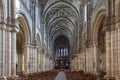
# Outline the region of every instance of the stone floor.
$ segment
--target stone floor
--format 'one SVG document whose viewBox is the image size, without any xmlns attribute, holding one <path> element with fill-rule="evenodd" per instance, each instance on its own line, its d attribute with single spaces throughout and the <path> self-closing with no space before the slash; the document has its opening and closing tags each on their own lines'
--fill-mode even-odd
<svg viewBox="0 0 120 80">
<path fill-rule="evenodd" d="M 55 79 L 56 80 L 67 80 L 64 72 L 62 71 L 60 72 L 59 72 Z"/>
</svg>

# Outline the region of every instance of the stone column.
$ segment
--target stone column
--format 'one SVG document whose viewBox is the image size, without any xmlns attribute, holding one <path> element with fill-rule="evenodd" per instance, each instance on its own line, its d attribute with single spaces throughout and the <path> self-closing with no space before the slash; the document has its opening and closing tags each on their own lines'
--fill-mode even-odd
<svg viewBox="0 0 120 80">
<path fill-rule="evenodd" d="M 75 71 L 75 58 L 73 58 L 73 68 Z"/>
<path fill-rule="evenodd" d="M 93 58 L 92 47 L 90 47 L 90 61 L 91 59 L 90 66 L 90 71 L 92 74 L 93 70 Z"/>
<path fill-rule="evenodd" d="M 71 61 L 71 69 L 73 69 L 73 59 L 69 60 Z"/>
<path fill-rule="evenodd" d="M 41 67 L 41 71 L 44 71 L 44 54 L 42 52 L 41 57 L 41 64 L 40 62 Z"/>
<path fill-rule="evenodd" d="M 9 2 L 8 9 L 9 7 L 8 11 L 7 15 L 8 13 L 7 17 L 9 21 L 8 23 L 7 21 L 8 25 L 10 24 L 12 26 L 9 26 L 11 29 L 11 76 L 14 77 L 16 76 L 16 32 L 15 19 L 15 13 L 14 15 L 15 11 L 15 7 L 14 2 L 16 0 L 9 0 Z"/>
<path fill-rule="evenodd" d="M 37 52 L 37 57 L 36 55 L 37 59 L 37 72 L 40 72 L 40 67 L 39 69 L 40 61 L 40 53 L 38 49 Z"/>
<path fill-rule="evenodd" d="M 76 65 L 76 70 L 78 70 L 78 56 L 76 54 L 76 61 L 75 59 Z"/>
<path fill-rule="evenodd" d="M 80 70 L 86 71 L 85 70 L 85 65 L 84 60 L 85 62 L 84 58 L 85 60 L 85 56 L 83 52 L 84 51 L 82 51 L 79 56 L 79 61 L 80 59 L 79 63 L 80 62 L 79 66 L 80 64 Z"/>
<path fill-rule="evenodd" d="M 2 34 L 2 30 L 0 28 L 0 76 L 2 76 L 2 68 L 3 70 L 2 66 L 3 60 L 2 59 L 3 55 L 2 50 L 2 40 L 3 42 L 2 38 L 3 40 Z"/>
<path fill-rule="evenodd" d="M 76 58 L 73 58 L 72 61 L 72 65 L 73 71 L 75 68 L 75 63 L 74 59 Z"/>
<path fill-rule="evenodd" d="M 50 70 L 50 58 L 48 56 L 48 70 Z"/>
<path fill-rule="evenodd" d="M 29 61 L 30 59 L 31 70 L 31 74 L 33 71 L 33 49 L 31 44 L 31 46 L 30 57 Z"/>
<path fill-rule="evenodd" d="M 42 61 L 42 55 L 40 51 L 40 65 L 39 63 L 40 73 L 42 70 L 42 64 L 41 66 L 42 62 L 41 59 Z"/>
<path fill-rule="evenodd" d="M 3 76 L 6 75 L 5 70 L 6 63 L 5 65 L 6 61 L 5 63 L 5 30 L 1 31 L 3 32 L 3 37 L 2 35 L 3 39 L 3 45 L 2 43 L 3 49 L 3 59 L 2 57 L 3 62 L 2 65 L 3 69 L 2 74 Z"/>
<path fill-rule="evenodd" d="M 114 69 L 114 74 L 113 72 L 114 76 L 116 76 L 117 78 L 118 74 L 118 45 L 117 47 L 118 43 L 118 32 L 116 28 L 114 31 L 114 49 L 113 47 L 114 55 L 113 57 L 115 58 L 113 59 L 114 61 L 113 65 Z"/>
<path fill-rule="evenodd" d="M 43 65 L 42 63 L 43 67 L 43 71 L 45 71 L 46 67 L 45 65 L 47 64 L 45 62 L 46 58 L 44 53 L 43 55 Z"/>
<path fill-rule="evenodd" d="M 50 69 L 54 69 L 54 65 L 52 59 L 50 62 Z"/>
<path fill-rule="evenodd" d="M 38 66 L 39 70 L 40 73 L 41 70 L 41 64 L 40 66 L 41 62 L 41 52 L 39 52 L 39 68 Z"/>
<path fill-rule="evenodd" d="M 13 77 L 16 76 L 16 31 L 12 31 L 11 36 L 11 44 L 12 42 L 11 47 L 11 73 Z"/>
<path fill-rule="evenodd" d="M 78 54 L 78 70 L 80 70 L 80 54 Z"/>
<path fill-rule="evenodd" d="M 46 62 L 45 64 L 46 58 L 44 53 L 43 55 L 43 71 L 47 70 L 46 69 Z"/>
<path fill-rule="evenodd" d="M 77 67 L 76 59 L 77 60 L 76 56 L 74 59 L 74 67 L 75 71 Z"/>
<path fill-rule="evenodd" d="M 50 71 L 52 68 L 52 64 L 53 66 L 52 61 L 50 58 L 50 64 L 49 62 L 50 68 L 49 67 Z"/>
<path fill-rule="evenodd" d="M 30 50 L 29 55 L 29 72 L 32 73 L 33 71 L 33 63 L 32 65 L 33 61 L 32 57 L 33 59 L 33 53 L 32 55 L 33 52 L 31 44 L 29 45 L 30 49 L 29 52 Z M 25 61 L 25 64 L 27 64 L 27 61 Z M 26 54 L 26 56 L 27 56 L 27 55 Z"/>
<path fill-rule="evenodd" d="M 11 33 L 8 29 L 6 32 L 6 38 L 7 36 L 6 41 L 6 60 L 7 64 L 6 69 L 7 76 L 10 77 L 11 75 Z"/>
<path fill-rule="evenodd" d="M 92 69 L 92 73 L 96 73 L 94 71 L 95 62 L 94 61 L 94 49 L 93 45 L 91 45 L 91 49 L 92 59 L 92 66 L 91 64 Z"/>
<path fill-rule="evenodd" d="M 49 56 L 49 70 L 51 70 L 52 62 Z"/>
<path fill-rule="evenodd" d="M 47 67 L 49 71 L 49 65 L 50 61 L 48 56 L 47 63 Z"/>
<path fill-rule="evenodd" d="M 48 69 L 48 59 L 47 55 L 45 60 L 46 68 L 46 72 Z"/>
<path fill-rule="evenodd" d="M 85 55 L 86 53 L 85 58 L 86 68 L 86 72 L 90 71 L 89 70 L 89 66 L 88 62 L 89 64 L 88 55 L 87 51 L 88 51 L 86 48 Z"/>
<path fill-rule="evenodd" d="M 4 28 L 4 33 L 3 33 L 5 38 L 4 39 L 3 46 L 4 44 L 4 51 L 3 49 L 4 53 L 3 51 L 4 57 L 4 65 L 5 63 L 4 68 L 4 76 L 7 76 L 7 69 L 6 71 L 7 67 L 7 58 L 6 60 L 7 56 L 6 49 L 7 43 L 6 45 L 7 40 L 6 42 L 7 37 L 5 29 Z"/>
<path fill-rule="evenodd" d="M 71 69 L 73 69 L 73 59 L 70 59 L 71 63 Z"/>
<path fill-rule="evenodd" d="M 120 74 L 120 64 L 119 64 L 120 63 L 120 28 L 118 28 L 118 74 Z M 120 76 L 120 75 L 119 75 Z M 119 77 L 120 78 L 120 77 Z"/>
<path fill-rule="evenodd" d="M 89 70 L 91 74 L 92 72 L 92 67 L 93 63 L 92 62 L 92 58 L 91 47 L 88 48 L 89 59 L 88 57 L 89 63 Z"/>
<path fill-rule="evenodd" d="M 37 70 L 37 47 L 35 45 L 31 45 L 30 43 L 30 49 L 29 56 L 29 60 L 30 72 L 36 72 Z M 26 60 L 26 62 L 27 62 L 27 61 Z"/>
<path fill-rule="evenodd" d="M 35 63 L 34 58 L 35 54 L 34 53 L 34 49 L 32 44 L 31 51 L 32 49 L 31 56 L 32 54 L 31 59 L 32 71 L 33 74 L 34 70 L 34 66 L 35 68 L 34 61 Z"/>
<path fill-rule="evenodd" d="M 34 72 L 37 72 L 37 46 L 35 44 L 34 49 L 34 54 L 33 52 L 34 56 Z"/>
<path fill-rule="evenodd" d="M 79 70 L 79 53 L 77 56 L 77 70 Z"/>
<path fill-rule="evenodd" d="M 114 65 L 113 67 L 114 63 L 114 55 L 113 57 L 114 53 L 114 46 L 115 48 L 114 43 L 114 38 L 115 40 L 114 36 L 114 32 L 116 31 L 112 30 L 111 33 L 111 57 L 110 55 L 111 63 L 110 61 L 111 65 L 110 64 L 111 68 L 111 74 L 113 77 L 114 73 L 113 74 L 114 70 Z"/>
<path fill-rule="evenodd" d="M 45 71 L 47 71 L 47 58 L 45 54 L 45 60 L 44 58 L 45 62 L 44 60 L 45 66 Z"/>
<path fill-rule="evenodd" d="M 34 51 L 33 44 L 31 49 L 32 49 L 31 55 L 32 54 L 31 58 L 32 60 L 31 59 L 32 69 L 32 74 L 34 71 L 34 65 L 35 67 L 34 62 Z"/>
<path fill-rule="evenodd" d="M 50 57 L 48 61 L 49 61 L 48 68 L 48 70 L 52 69 L 50 67 L 50 63 L 52 66 L 51 62 Z"/>
<path fill-rule="evenodd" d="M 79 67 L 78 60 L 78 55 L 76 55 L 76 69 L 77 71 Z"/>
<path fill-rule="evenodd" d="M 110 65 L 111 61 L 111 40 L 110 31 L 107 31 L 106 34 L 106 69 L 107 77 L 111 76 L 111 63 Z"/>
<path fill-rule="evenodd" d="M 36 72 L 37 70 L 37 49 L 35 45 L 30 45 L 30 49 L 29 58 L 30 70 L 30 72 Z"/>
<path fill-rule="evenodd" d="M 94 72 L 97 72 L 97 63 L 98 65 L 97 61 L 98 63 L 97 58 L 97 44 L 95 42 L 93 45 L 93 62 Z"/>
<path fill-rule="evenodd" d="M 11 65 L 10 63 L 11 61 L 11 57 L 10 59 L 11 55 L 11 41 L 10 43 L 11 39 L 10 41 L 10 35 L 11 35 L 9 31 L 7 30 L 5 30 L 5 64 L 4 62 L 5 66 L 5 76 L 10 76 L 11 72 L 10 73 L 11 69 L 11 67 L 10 69 Z M 9 63 L 9 61 L 10 61 L 10 62 Z"/>
<path fill-rule="evenodd" d="M 74 67 L 75 71 L 77 68 L 77 64 L 76 60 L 77 62 L 77 57 L 75 57 L 74 60 Z"/>
<path fill-rule="evenodd" d="M 118 55 L 119 54 L 118 51 L 118 30 L 117 28 L 115 32 L 116 36 L 115 35 L 116 39 L 116 51 L 115 49 L 116 55 L 116 63 L 117 61 L 116 66 L 116 75 L 119 76 L 119 69 L 117 68 L 119 68 Z"/>
<path fill-rule="evenodd" d="M 24 61 L 23 59 L 24 63 L 23 61 L 24 66 L 23 64 L 25 74 L 29 73 L 30 69 L 31 65 L 30 67 L 31 64 L 29 60 L 29 57 L 31 53 L 31 46 L 28 42 L 27 44 L 25 44 L 23 55 L 24 57 Z"/>
<path fill-rule="evenodd" d="M 92 60 L 91 62 L 92 59 L 91 52 L 90 48 L 87 48 L 87 62 L 88 66 L 87 64 L 88 68 L 88 72 L 91 72 L 91 68 L 92 62 L 91 64 Z"/>
<path fill-rule="evenodd" d="M 50 60 L 50 69 L 51 71 L 54 67 L 53 68 L 53 63 L 51 59 Z"/>
<path fill-rule="evenodd" d="M 43 71 L 43 54 L 41 52 L 40 57 L 40 71 Z"/>
<path fill-rule="evenodd" d="M 79 55 L 79 70 L 83 70 L 81 66 L 84 65 L 82 64 L 82 58 L 83 58 L 81 54 L 84 54 L 81 51 Z M 82 57 L 82 58 L 81 57 Z"/>
<path fill-rule="evenodd" d="M 47 64 L 47 70 L 49 70 L 49 57 L 47 57 L 47 62 L 46 60 Z"/>
<path fill-rule="evenodd" d="M 76 70 L 76 56 L 74 59 L 74 70 Z"/>
</svg>

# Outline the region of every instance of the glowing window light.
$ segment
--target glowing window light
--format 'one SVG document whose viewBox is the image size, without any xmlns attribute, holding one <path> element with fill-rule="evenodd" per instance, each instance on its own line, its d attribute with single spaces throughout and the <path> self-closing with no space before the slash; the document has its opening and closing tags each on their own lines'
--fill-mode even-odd
<svg viewBox="0 0 120 80">
<path fill-rule="evenodd" d="M 20 4 L 19 0 L 16 0 L 16 8 L 19 9 L 20 8 Z"/>
</svg>

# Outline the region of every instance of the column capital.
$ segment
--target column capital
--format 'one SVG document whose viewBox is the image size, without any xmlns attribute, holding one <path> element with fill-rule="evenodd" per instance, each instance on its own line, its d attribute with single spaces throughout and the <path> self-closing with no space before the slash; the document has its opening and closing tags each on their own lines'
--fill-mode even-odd
<svg viewBox="0 0 120 80">
<path fill-rule="evenodd" d="M 98 46 L 98 41 L 97 40 L 93 40 L 92 45 L 93 46 Z"/>
<path fill-rule="evenodd" d="M 0 22 L 0 29 L 10 32 L 18 32 L 18 27 L 15 25 L 11 25 L 4 22 Z"/>
<path fill-rule="evenodd" d="M 37 48 L 38 46 L 38 44 L 34 43 L 36 44 L 32 43 L 27 43 L 26 42 L 25 47 Z"/>
<path fill-rule="evenodd" d="M 3 29 L 1 30 L 5 29 L 5 23 L 4 22 L 0 22 L 0 29 Z"/>
<path fill-rule="evenodd" d="M 92 46 L 93 42 L 91 41 L 87 41 L 86 49 L 87 48 L 88 48 Z"/>
<path fill-rule="evenodd" d="M 108 17 L 107 17 L 105 22 L 105 26 L 104 30 L 107 31 L 109 31 L 117 29 L 117 26 L 116 28 L 115 24 L 120 21 L 120 19 L 115 16 L 111 16 L 113 17 L 110 16 Z"/>
</svg>

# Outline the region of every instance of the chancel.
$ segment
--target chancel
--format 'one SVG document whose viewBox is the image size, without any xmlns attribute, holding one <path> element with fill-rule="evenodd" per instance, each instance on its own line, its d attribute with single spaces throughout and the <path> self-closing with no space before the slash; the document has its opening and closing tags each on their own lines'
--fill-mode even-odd
<svg viewBox="0 0 120 80">
<path fill-rule="evenodd" d="M 0 0 L 0 80 L 120 80 L 120 0 Z"/>
<path fill-rule="evenodd" d="M 59 36 L 55 39 L 54 43 L 55 57 L 55 68 L 62 69 L 66 69 L 64 68 L 68 67 L 67 62 L 70 61 L 70 52 L 69 54 L 70 50 L 70 43 L 68 39 L 66 39 L 68 38 L 62 35 L 60 36 Z"/>
</svg>

